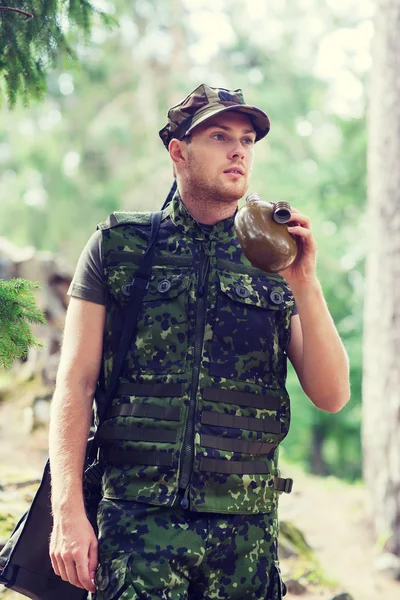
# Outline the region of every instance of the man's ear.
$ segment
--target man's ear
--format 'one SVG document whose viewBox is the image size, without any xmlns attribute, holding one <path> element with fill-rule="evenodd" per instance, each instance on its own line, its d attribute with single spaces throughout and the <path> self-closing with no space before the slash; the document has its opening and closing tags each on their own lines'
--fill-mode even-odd
<svg viewBox="0 0 400 600">
<path fill-rule="evenodd" d="M 169 144 L 168 150 L 175 167 L 181 167 L 182 163 L 186 163 L 186 146 L 185 142 L 183 142 L 177 139 L 173 138 Z"/>
</svg>

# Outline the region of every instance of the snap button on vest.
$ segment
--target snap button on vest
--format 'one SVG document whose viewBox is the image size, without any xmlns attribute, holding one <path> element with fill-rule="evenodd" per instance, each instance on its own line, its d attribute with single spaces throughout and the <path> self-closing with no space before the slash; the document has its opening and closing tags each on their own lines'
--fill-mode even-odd
<svg viewBox="0 0 400 600">
<path fill-rule="evenodd" d="M 242 285 L 240 285 L 235 288 L 235 290 L 236 294 L 240 297 L 243 298 L 247 298 L 250 294 L 249 290 L 244 286 Z"/>
<path fill-rule="evenodd" d="M 281 304 L 283 301 L 283 296 L 279 291 L 275 290 L 273 290 L 270 295 L 270 298 L 273 303 L 277 304 Z"/>
<path fill-rule="evenodd" d="M 130 296 L 131 292 L 131 290 L 132 284 L 129 282 L 123 285 L 121 289 L 122 289 L 122 293 L 127 296 Z"/>
<path fill-rule="evenodd" d="M 103 577 L 98 585 L 98 589 L 101 591 L 103 591 L 108 587 L 109 583 L 109 579 L 107 575 Z"/>
<path fill-rule="evenodd" d="M 171 282 L 169 280 L 165 279 L 166 280 L 162 280 L 158 285 L 158 288 L 157 288 L 160 293 L 164 293 L 168 291 L 169 290 L 171 286 Z"/>
</svg>

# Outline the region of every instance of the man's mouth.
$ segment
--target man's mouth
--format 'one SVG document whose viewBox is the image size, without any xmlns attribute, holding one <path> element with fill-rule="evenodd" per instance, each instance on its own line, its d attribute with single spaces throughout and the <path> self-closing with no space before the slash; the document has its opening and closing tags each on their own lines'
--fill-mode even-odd
<svg viewBox="0 0 400 600">
<path fill-rule="evenodd" d="M 240 175 L 244 175 L 244 172 L 242 168 L 238 167 L 232 167 L 232 168 L 225 170 L 224 173 L 231 174 Z"/>
</svg>

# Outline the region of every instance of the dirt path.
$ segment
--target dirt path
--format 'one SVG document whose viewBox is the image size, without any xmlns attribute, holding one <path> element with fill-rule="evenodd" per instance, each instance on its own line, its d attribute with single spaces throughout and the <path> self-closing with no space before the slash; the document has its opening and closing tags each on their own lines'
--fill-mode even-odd
<svg viewBox="0 0 400 600">
<path fill-rule="evenodd" d="M 282 495 L 280 505 L 280 518 L 290 520 L 303 531 L 308 542 L 314 549 L 326 573 L 340 584 L 340 590 L 351 594 L 355 600 L 377 600 L 386 599 L 395 600 L 400 598 L 400 582 L 396 582 L 377 572 L 374 566 L 374 559 L 380 553 L 374 542 L 371 527 L 366 516 L 367 493 L 362 485 L 349 486 L 333 478 L 323 479 L 306 475 L 296 470 L 294 492 L 289 496 Z M 302 599 L 311 598 L 324 598 L 324 596 L 308 596 L 302 595 Z M 288 473 L 294 471 L 291 467 L 286 469 Z M 296 598 L 291 595 L 287 598 Z"/>
</svg>

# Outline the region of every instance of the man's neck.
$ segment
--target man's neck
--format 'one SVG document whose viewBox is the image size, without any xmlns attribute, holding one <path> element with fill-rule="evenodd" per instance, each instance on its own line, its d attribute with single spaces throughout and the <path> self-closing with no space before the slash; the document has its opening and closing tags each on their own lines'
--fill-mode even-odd
<svg viewBox="0 0 400 600">
<path fill-rule="evenodd" d="M 232 202 L 221 202 L 217 200 L 203 197 L 196 196 L 196 198 L 187 193 L 180 193 L 181 197 L 181 200 L 188 211 L 197 222 L 208 225 L 214 225 L 218 222 L 233 216 L 237 208 L 238 202 L 237 200 L 232 200 Z"/>
</svg>

